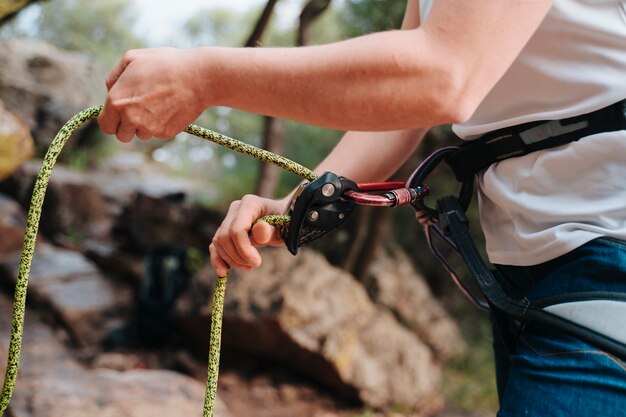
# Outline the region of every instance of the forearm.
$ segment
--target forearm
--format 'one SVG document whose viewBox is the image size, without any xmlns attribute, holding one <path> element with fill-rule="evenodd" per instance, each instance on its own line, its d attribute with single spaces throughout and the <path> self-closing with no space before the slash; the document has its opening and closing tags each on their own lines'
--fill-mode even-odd
<svg viewBox="0 0 626 417">
<path fill-rule="evenodd" d="M 436 125 L 458 121 L 454 97 L 460 89 L 456 86 L 449 59 L 440 55 L 421 30 L 404 30 L 379 33 L 328 45 L 299 48 L 203 48 L 199 50 L 200 77 L 207 81 L 203 93 L 207 98 L 206 106 L 221 105 L 341 130 L 386 131 Z"/>
<path fill-rule="evenodd" d="M 316 167 L 315 172 L 319 174 L 328 171 L 349 178 L 357 183 L 385 181 L 410 157 L 424 137 L 426 129 L 407 130 L 382 132 L 357 132 L 353 131 L 347 132 L 329 155 Z"/>
<path fill-rule="evenodd" d="M 204 48 L 197 51 L 197 77 L 203 82 L 202 93 L 206 106 L 222 105 L 342 130 L 387 131 L 462 122 L 467 120 L 514 60 L 550 8 L 552 0 L 443 0 L 436 2 L 427 21 L 417 28 L 412 28 L 417 22 L 405 25 L 406 30 L 383 32 L 326 45 L 301 48 Z"/>
</svg>

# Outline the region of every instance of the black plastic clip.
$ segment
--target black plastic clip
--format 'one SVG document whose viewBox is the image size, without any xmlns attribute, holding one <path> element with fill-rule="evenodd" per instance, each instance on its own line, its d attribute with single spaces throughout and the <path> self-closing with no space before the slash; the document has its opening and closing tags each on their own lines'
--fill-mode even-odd
<svg viewBox="0 0 626 417">
<path fill-rule="evenodd" d="M 281 228 L 281 235 L 288 249 L 294 256 L 297 252 L 299 247 L 315 240 L 334 229 L 344 222 L 349 215 L 353 212 L 356 205 L 353 201 L 343 198 L 342 194 L 348 190 L 358 191 L 358 186 L 352 181 L 344 177 L 338 176 L 330 172 L 326 172 L 312 182 L 302 184 L 292 198 L 286 213 L 292 217 L 288 226 Z"/>
</svg>

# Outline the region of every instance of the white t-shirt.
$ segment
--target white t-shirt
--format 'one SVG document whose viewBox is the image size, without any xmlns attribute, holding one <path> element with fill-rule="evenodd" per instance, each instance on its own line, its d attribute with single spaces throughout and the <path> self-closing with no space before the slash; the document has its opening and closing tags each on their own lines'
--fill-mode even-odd
<svg viewBox="0 0 626 417">
<path fill-rule="evenodd" d="M 611 236 L 626 240 L 626 130 L 593 135 L 568 144 L 495 163 L 478 176 L 481 223 L 486 237 L 488 257 L 492 263 L 515 265 L 533 265 L 553 259 L 599 236 Z M 561 119 L 590 112 L 626 98 L 626 0 L 555 0 L 554 5 L 538 29 L 511 67 L 488 95 L 468 122 L 452 126 L 456 134 L 468 140 L 495 129 L 537 120 Z M 434 0 L 421 0 L 421 21 L 425 20 Z"/>
</svg>

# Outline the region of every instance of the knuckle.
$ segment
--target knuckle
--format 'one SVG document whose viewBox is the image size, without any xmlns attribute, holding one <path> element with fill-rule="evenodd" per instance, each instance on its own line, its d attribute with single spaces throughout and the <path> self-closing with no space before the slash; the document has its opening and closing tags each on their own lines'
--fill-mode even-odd
<svg viewBox="0 0 626 417">
<path fill-rule="evenodd" d="M 258 199 L 259 198 L 255 195 L 251 194 L 247 194 L 243 196 L 241 201 L 248 204 L 256 202 Z"/>
<path fill-rule="evenodd" d="M 109 107 L 114 110 L 118 112 L 122 111 L 124 109 L 124 105 L 123 101 L 118 99 L 115 97 L 111 96 L 109 100 Z"/>
<path fill-rule="evenodd" d="M 226 233 L 221 229 L 219 229 L 215 234 L 213 238 L 211 246 L 212 245 L 216 250 L 218 245 L 222 243 L 227 237 Z"/>
<path fill-rule="evenodd" d="M 137 49 L 130 49 L 126 51 L 123 56 L 123 60 L 127 61 L 131 61 L 136 57 L 137 53 Z"/>
<path fill-rule="evenodd" d="M 229 210 L 233 210 L 237 209 L 240 205 L 241 204 L 241 200 L 234 200 L 236 201 L 232 201 L 229 206 Z"/>
</svg>

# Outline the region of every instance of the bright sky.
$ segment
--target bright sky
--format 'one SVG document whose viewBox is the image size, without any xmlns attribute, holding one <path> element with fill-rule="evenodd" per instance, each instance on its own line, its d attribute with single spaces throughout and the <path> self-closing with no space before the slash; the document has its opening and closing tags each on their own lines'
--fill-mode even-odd
<svg viewBox="0 0 626 417">
<path fill-rule="evenodd" d="M 167 40 L 174 31 L 175 27 L 180 25 L 196 11 L 202 9 L 222 7 L 230 8 L 242 12 L 259 9 L 266 1 L 262 0 L 181 0 L 174 1 L 170 0 L 133 0 L 139 12 L 136 29 L 138 34 L 156 43 Z M 275 14 L 282 20 L 293 21 L 297 16 L 303 0 L 282 0 L 277 3 Z"/>
</svg>

